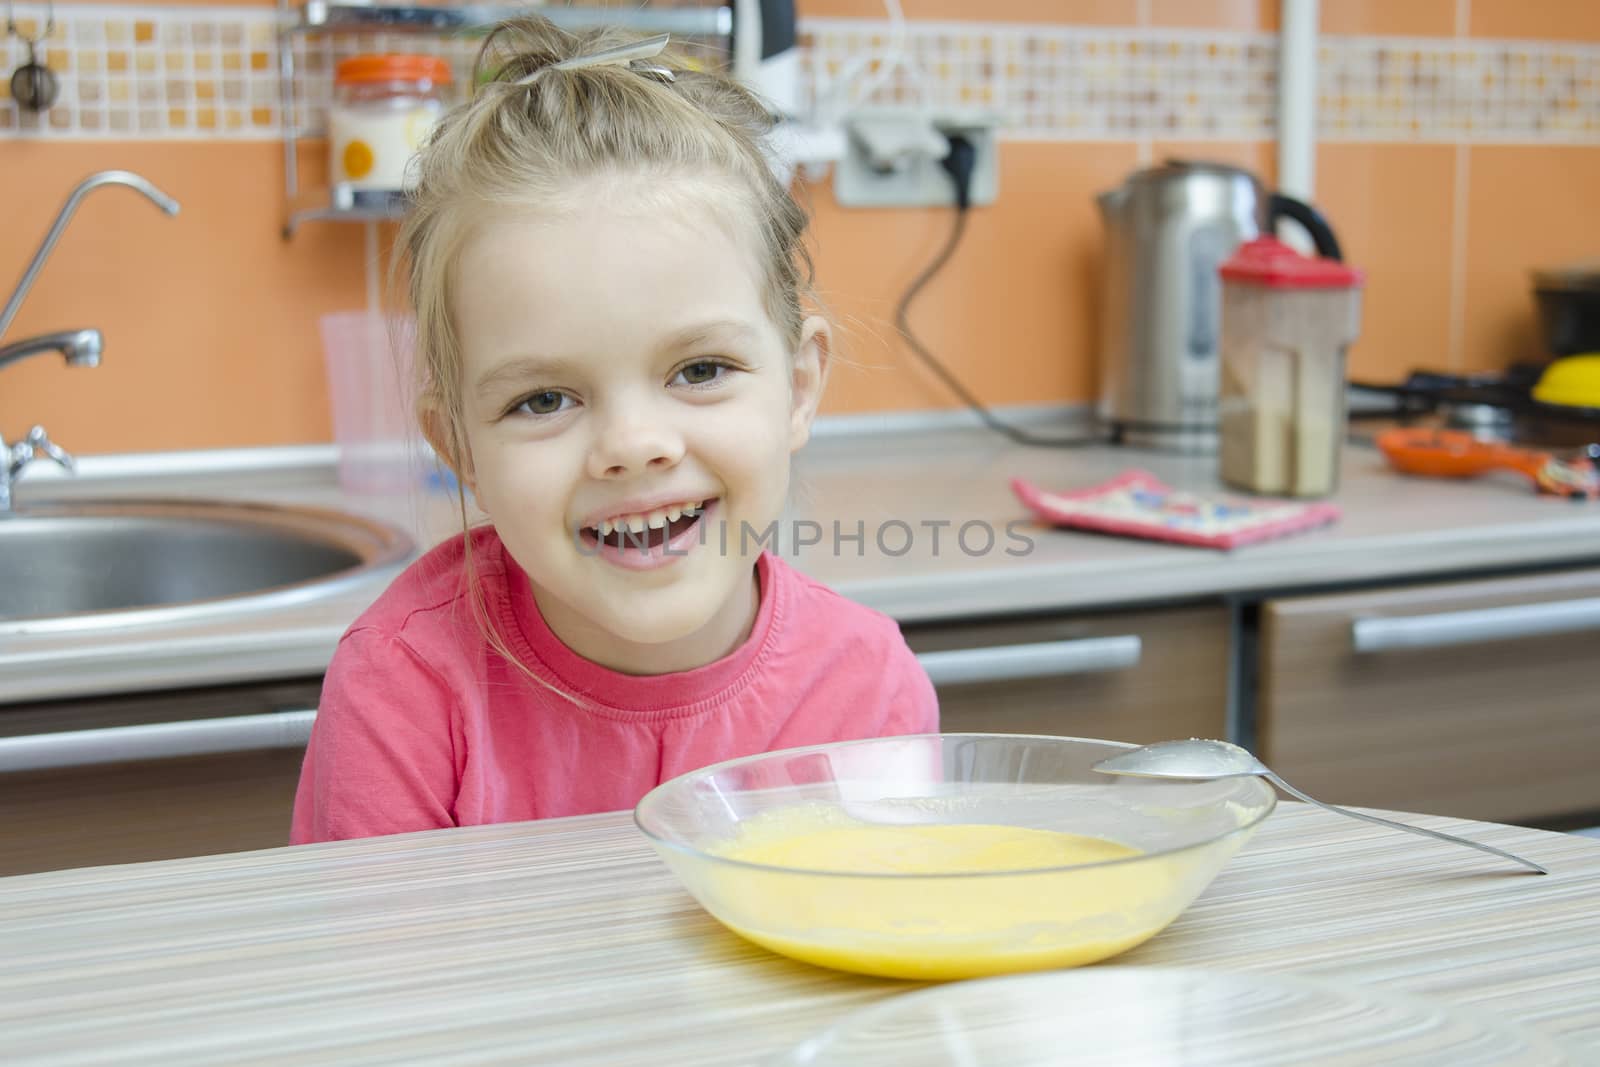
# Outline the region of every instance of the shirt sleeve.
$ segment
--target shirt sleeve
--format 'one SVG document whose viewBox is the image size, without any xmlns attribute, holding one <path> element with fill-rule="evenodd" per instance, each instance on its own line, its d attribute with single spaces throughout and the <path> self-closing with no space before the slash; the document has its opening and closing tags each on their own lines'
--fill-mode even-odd
<svg viewBox="0 0 1600 1067">
<path fill-rule="evenodd" d="M 374 630 L 358 628 L 343 638 L 327 671 L 297 790 L 290 836 L 291 844 L 375 836 L 455 826 L 453 812 L 458 785 L 452 696 L 439 678 L 403 640 Z"/>
</svg>

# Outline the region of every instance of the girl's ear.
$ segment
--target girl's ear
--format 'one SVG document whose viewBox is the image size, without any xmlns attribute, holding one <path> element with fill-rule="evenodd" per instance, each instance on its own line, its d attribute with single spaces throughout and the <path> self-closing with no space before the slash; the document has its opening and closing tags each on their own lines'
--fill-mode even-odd
<svg viewBox="0 0 1600 1067">
<path fill-rule="evenodd" d="M 438 456 L 467 489 L 475 493 L 474 474 L 470 451 L 463 440 L 458 444 L 453 422 L 437 401 L 432 399 L 424 399 L 418 403 L 417 413 L 423 435 Z"/>
<path fill-rule="evenodd" d="M 809 440 L 810 429 L 823 393 L 830 364 L 831 348 L 831 330 L 827 321 L 819 316 L 810 316 L 802 325 L 801 341 L 792 362 L 791 377 L 791 404 L 790 445 L 791 451 L 797 450 Z"/>
</svg>

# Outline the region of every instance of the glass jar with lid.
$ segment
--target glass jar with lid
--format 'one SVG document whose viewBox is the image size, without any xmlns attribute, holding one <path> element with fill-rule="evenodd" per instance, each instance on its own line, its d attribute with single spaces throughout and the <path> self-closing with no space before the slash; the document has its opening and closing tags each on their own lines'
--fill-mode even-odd
<svg viewBox="0 0 1600 1067">
<path fill-rule="evenodd" d="M 452 76 L 449 65 L 440 57 L 424 55 L 376 54 L 346 58 L 336 67 L 333 100 L 329 113 L 331 182 L 354 189 L 399 191 L 410 186 L 414 176 L 408 173 L 409 163 L 444 110 Z"/>
</svg>

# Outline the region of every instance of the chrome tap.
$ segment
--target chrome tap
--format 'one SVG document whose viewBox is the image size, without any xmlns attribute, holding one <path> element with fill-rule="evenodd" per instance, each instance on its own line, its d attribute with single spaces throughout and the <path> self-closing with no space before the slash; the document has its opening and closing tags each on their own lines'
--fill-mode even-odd
<svg viewBox="0 0 1600 1067">
<path fill-rule="evenodd" d="M 180 205 L 141 176 L 127 171 L 109 170 L 90 175 L 71 192 L 0 314 L 0 340 L 4 337 L 23 301 L 78 205 L 90 191 L 101 186 L 116 184 L 128 186 L 141 193 L 170 216 L 178 214 Z"/>
<path fill-rule="evenodd" d="M 0 341 L 5 337 L 23 301 L 80 202 L 93 189 L 106 185 L 124 185 L 137 190 L 171 217 L 179 212 L 179 204 L 144 178 L 132 172 L 113 170 L 92 174 L 72 190 L 0 313 Z M 103 349 L 103 337 L 99 330 L 87 328 L 54 332 L 20 340 L 0 347 L 0 368 L 29 356 L 58 351 L 70 366 L 98 366 Z M 69 453 L 52 443 L 43 427 L 35 426 L 25 439 L 9 446 L 0 435 L 0 515 L 12 510 L 12 484 L 28 464 L 40 458 L 48 458 L 71 472 L 75 465 Z"/>
<path fill-rule="evenodd" d="M 33 355 L 52 352 L 61 352 L 69 366 L 93 367 L 98 366 L 103 348 L 103 337 L 98 329 L 80 329 L 63 331 L 37 336 L 0 347 L 0 367 Z"/>
<path fill-rule="evenodd" d="M 75 460 L 70 454 L 49 440 L 47 432 L 42 426 L 34 426 L 24 439 L 12 445 L 7 445 L 0 439 L 0 491 L 0 515 L 10 513 L 12 505 L 12 484 L 26 466 L 38 459 L 45 458 L 53 461 L 70 473 L 75 471 Z"/>
<path fill-rule="evenodd" d="M 95 366 L 99 363 L 103 342 L 100 331 L 92 329 L 58 331 L 0 347 L 0 367 L 32 355 L 60 351 L 69 366 Z M 35 426 L 23 440 L 9 446 L 0 433 L 0 516 L 12 509 L 12 484 L 26 466 L 40 457 L 51 459 L 69 472 L 75 471 L 75 463 L 71 455 L 49 440 L 47 433 L 42 426 Z"/>
</svg>

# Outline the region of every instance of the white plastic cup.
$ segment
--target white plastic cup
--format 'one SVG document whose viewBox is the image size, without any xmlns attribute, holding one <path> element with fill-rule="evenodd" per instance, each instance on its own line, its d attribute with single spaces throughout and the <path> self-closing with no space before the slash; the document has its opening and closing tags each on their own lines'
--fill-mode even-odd
<svg viewBox="0 0 1600 1067">
<path fill-rule="evenodd" d="M 339 483 L 344 490 L 356 493 L 392 492 L 419 486 L 426 449 L 416 425 L 412 370 L 414 323 L 409 317 L 383 316 L 365 311 L 328 313 L 319 319 L 338 455 Z"/>
</svg>

